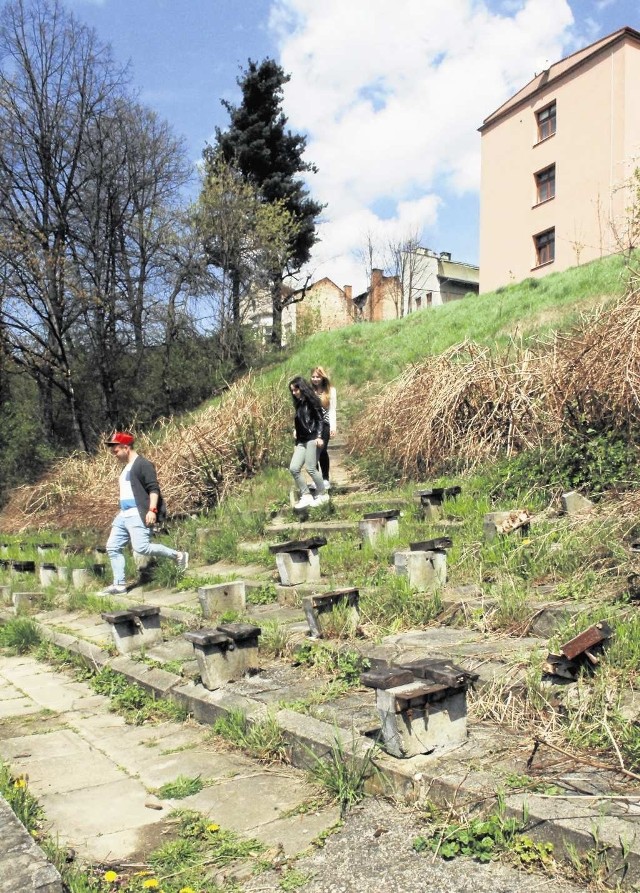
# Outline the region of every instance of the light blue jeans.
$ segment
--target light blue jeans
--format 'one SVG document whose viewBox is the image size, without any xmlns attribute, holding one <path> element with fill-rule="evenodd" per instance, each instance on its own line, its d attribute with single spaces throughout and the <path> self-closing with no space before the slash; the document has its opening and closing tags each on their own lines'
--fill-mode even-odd
<svg viewBox="0 0 640 893">
<path fill-rule="evenodd" d="M 111 531 L 106 546 L 113 573 L 113 581 L 115 585 L 125 585 L 125 560 L 123 552 L 125 546 L 130 540 L 132 549 L 142 555 L 159 555 L 175 559 L 179 556 L 177 551 L 161 544 L 154 544 L 150 543 L 151 529 L 144 524 L 137 510 L 128 515 L 120 511 L 113 520 Z"/>
<path fill-rule="evenodd" d="M 317 458 L 318 448 L 314 439 L 305 443 L 300 443 L 295 446 L 289 469 L 300 492 L 301 496 L 309 492 L 307 484 L 301 472 L 304 464 L 315 485 L 316 489 L 316 495 L 324 494 L 324 487 L 322 475 L 317 468 Z"/>
</svg>

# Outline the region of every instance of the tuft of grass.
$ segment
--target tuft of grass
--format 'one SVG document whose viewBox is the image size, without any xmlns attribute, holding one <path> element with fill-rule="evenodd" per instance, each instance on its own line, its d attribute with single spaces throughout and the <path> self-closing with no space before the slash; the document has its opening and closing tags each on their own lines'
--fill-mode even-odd
<svg viewBox="0 0 640 893">
<path fill-rule="evenodd" d="M 270 713 L 264 719 L 250 721 L 245 712 L 238 708 L 230 710 L 226 715 L 217 719 L 212 726 L 213 735 L 218 735 L 256 759 L 263 761 L 282 761 L 286 759 L 287 747 L 283 734 L 274 717 Z"/>
<path fill-rule="evenodd" d="M 28 618 L 16 617 L 10 619 L 4 626 L 0 627 L 0 647 L 8 649 L 11 653 L 24 654 L 36 649 L 42 639 L 35 621 Z"/>
<path fill-rule="evenodd" d="M 329 752 L 322 758 L 309 751 L 312 760 L 308 773 L 311 780 L 322 787 L 339 806 L 342 818 L 348 810 L 363 799 L 365 792 L 365 785 L 369 777 L 380 774 L 374 762 L 376 747 L 372 747 L 363 752 L 356 746 L 355 735 L 350 749 L 346 748 L 340 736 L 336 731 L 333 744 Z"/>
<path fill-rule="evenodd" d="M 291 633 L 286 625 L 276 620 L 266 620 L 261 625 L 262 632 L 259 641 L 259 649 L 261 653 L 271 655 L 275 658 L 279 658 L 285 656 L 290 649 Z"/>
<path fill-rule="evenodd" d="M 181 799 L 198 793 L 203 789 L 204 785 L 200 776 L 192 778 L 180 775 L 175 779 L 162 785 L 158 790 L 158 795 L 164 799 Z"/>
</svg>

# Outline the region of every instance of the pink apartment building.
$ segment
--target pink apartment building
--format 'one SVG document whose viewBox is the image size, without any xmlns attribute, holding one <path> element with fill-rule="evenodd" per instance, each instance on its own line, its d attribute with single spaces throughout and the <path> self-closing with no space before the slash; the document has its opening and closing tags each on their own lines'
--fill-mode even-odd
<svg viewBox="0 0 640 893">
<path fill-rule="evenodd" d="M 480 291 L 485 292 L 530 276 L 538 277 L 617 252 L 624 247 L 625 226 L 632 197 L 630 180 L 640 163 L 640 32 L 627 26 L 550 66 L 484 120 L 480 129 L 482 160 L 480 230 Z"/>
</svg>

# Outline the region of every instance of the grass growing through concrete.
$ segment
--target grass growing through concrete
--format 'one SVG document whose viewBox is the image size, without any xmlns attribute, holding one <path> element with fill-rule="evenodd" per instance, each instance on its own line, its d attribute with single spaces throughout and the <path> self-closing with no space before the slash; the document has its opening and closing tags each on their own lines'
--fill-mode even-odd
<svg viewBox="0 0 640 893">
<path fill-rule="evenodd" d="M 164 799 L 181 799 L 198 793 L 204 788 L 204 783 L 199 775 L 193 778 L 180 775 L 175 779 L 162 785 L 157 791 L 158 796 Z"/>
<path fill-rule="evenodd" d="M 270 713 L 261 719 L 250 719 L 242 709 L 236 708 L 216 720 L 212 727 L 212 734 L 221 738 L 240 749 L 253 758 L 264 762 L 285 761 L 287 752 L 286 742 L 283 734 L 275 718 Z"/>
<path fill-rule="evenodd" d="M 347 747 L 337 731 L 333 743 L 329 751 L 321 758 L 309 750 L 311 763 L 308 773 L 310 780 L 319 785 L 340 808 L 341 818 L 364 797 L 366 784 L 368 779 L 379 774 L 374 761 L 376 747 L 372 746 L 365 750 L 359 748 L 354 736 L 351 747 Z"/>
</svg>

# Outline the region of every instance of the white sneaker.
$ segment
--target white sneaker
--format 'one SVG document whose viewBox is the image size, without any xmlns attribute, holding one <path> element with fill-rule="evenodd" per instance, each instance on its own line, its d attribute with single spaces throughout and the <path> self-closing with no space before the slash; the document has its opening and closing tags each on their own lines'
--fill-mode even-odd
<svg viewBox="0 0 640 893">
<path fill-rule="evenodd" d="M 314 500 L 313 496 L 309 493 L 304 493 L 300 498 L 296 504 L 295 502 L 294 509 L 302 509 L 310 506 L 314 504 Z"/>
<path fill-rule="evenodd" d="M 323 480 L 323 483 L 325 492 L 326 492 L 331 488 L 331 484 L 329 480 Z"/>
<path fill-rule="evenodd" d="M 317 506 L 328 503 L 330 499 L 329 495 L 326 492 L 317 496 L 313 501 L 314 506 Z"/>
<path fill-rule="evenodd" d="M 178 568 L 182 570 L 183 572 L 187 570 L 189 563 L 189 553 L 185 551 L 179 553 L 176 561 Z"/>
<path fill-rule="evenodd" d="M 99 593 L 101 596 L 120 595 L 127 593 L 127 586 L 123 584 L 113 584 L 103 590 Z"/>
</svg>

